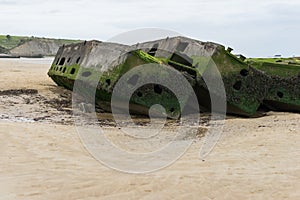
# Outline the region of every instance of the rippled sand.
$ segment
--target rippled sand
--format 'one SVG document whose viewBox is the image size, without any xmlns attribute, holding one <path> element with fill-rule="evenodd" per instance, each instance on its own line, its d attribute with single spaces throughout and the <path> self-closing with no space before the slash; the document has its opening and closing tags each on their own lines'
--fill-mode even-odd
<svg viewBox="0 0 300 200">
<path fill-rule="evenodd" d="M 231 118 L 226 120 L 223 136 L 211 154 L 203 160 L 199 159 L 199 151 L 204 138 L 196 137 L 194 142 L 187 152 L 176 162 L 172 165 L 159 171 L 147 174 L 135 175 L 119 172 L 106 167 L 91 156 L 83 146 L 73 124 L 72 112 L 70 102 L 70 92 L 58 87 L 46 75 L 51 59 L 0 59 L 0 92 L 0 97 L 0 199 L 146 199 L 300 199 L 300 114 L 269 112 L 266 117 L 253 119 Z M 101 114 L 102 128 L 108 132 L 111 139 L 116 143 L 127 142 L 128 138 L 120 137 L 118 128 L 113 126 L 110 114 Z"/>
</svg>

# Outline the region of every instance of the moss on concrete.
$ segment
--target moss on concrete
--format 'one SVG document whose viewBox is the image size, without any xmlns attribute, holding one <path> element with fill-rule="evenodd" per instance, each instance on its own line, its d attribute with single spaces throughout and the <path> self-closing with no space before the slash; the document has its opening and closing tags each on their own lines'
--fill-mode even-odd
<svg viewBox="0 0 300 200">
<path fill-rule="evenodd" d="M 129 52 L 125 61 L 125 62 L 103 73 L 100 73 L 93 69 L 97 69 L 97 66 L 89 68 L 84 68 L 77 64 L 68 66 L 58 66 L 53 63 L 48 73 L 49 76 L 59 85 L 72 90 L 73 86 L 75 80 L 80 82 L 80 86 L 79 91 L 87 97 L 95 92 L 90 91 L 89 81 L 99 81 L 96 93 L 96 103 L 101 107 L 102 102 L 110 102 L 113 88 L 119 79 L 132 68 L 145 64 L 153 63 L 158 64 L 163 64 L 163 61 L 148 54 L 140 50 Z M 174 94 L 166 89 L 160 94 L 155 93 L 153 84 L 150 84 L 138 89 L 134 94 L 130 100 L 133 109 L 136 107 L 139 109 L 143 108 L 146 110 L 155 104 L 159 104 L 167 108 L 166 113 L 169 118 L 174 118 L 176 119 L 180 117 L 180 106 L 178 101 Z M 149 74 L 152 74 L 156 72 L 151 73 L 151 68 L 148 72 L 139 73 L 141 79 Z M 168 74 L 163 73 L 155 75 L 163 76 L 160 78 L 168 78 Z M 88 77 L 81 76 L 86 72 L 91 72 Z M 75 69 L 75 73 L 71 74 L 71 69 Z M 139 91 L 143 92 L 142 96 L 139 95 Z M 139 113 L 139 110 L 135 110 L 136 113 Z"/>
<path fill-rule="evenodd" d="M 67 66 L 58 66 L 54 63 L 48 73 L 56 83 L 69 89 L 72 89 L 75 79 L 81 83 L 82 87 L 81 89 L 83 94 L 91 94 L 89 82 L 98 82 L 96 94 L 96 103 L 101 104 L 105 106 L 105 110 L 109 110 L 111 97 L 114 87 L 118 80 L 127 72 L 133 68 L 145 64 L 153 63 L 161 65 L 167 65 L 174 68 L 182 73 L 190 83 L 198 97 L 200 107 L 203 107 L 209 110 L 211 106 L 210 97 L 220 98 L 218 89 L 209 92 L 202 76 L 208 72 L 212 79 L 217 78 L 218 73 L 213 69 L 216 67 L 220 73 L 226 90 L 227 112 L 245 116 L 255 116 L 257 110 L 262 103 L 273 109 L 282 110 L 300 110 L 300 90 L 299 83 L 300 61 L 293 59 L 283 59 L 279 58 L 273 59 L 248 59 L 244 61 L 233 55 L 222 46 L 215 46 L 214 52 L 211 57 L 205 56 L 191 56 L 191 63 L 187 67 L 186 60 L 175 61 L 170 58 L 162 58 L 154 57 L 141 50 L 136 50 L 126 54 L 126 58 L 124 62 L 117 66 L 112 66 L 106 71 L 100 74 L 97 70 L 102 66 L 92 66 L 82 67 L 78 64 Z M 154 104 L 159 104 L 166 108 L 167 115 L 171 118 L 180 118 L 180 103 L 185 104 L 188 100 L 189 96 L 183 97 L 183 102 L 179 102 L 173 93 L 166 88 L 161 88 L 162 92 L 157 93 L 154 89 L 155 85 L 150 84 L 137 89 L 132 96 L 130 100 L 131 107 L 134 112 L 146 114 L 149 108 Z M 152 71 L 150 68 L 137 75 L 142 79 L 152 74 L 161 78 L 165 79 L 169 78 L 169 74 L 163 71 L 159 72 Z"/>
<path fill-rule="evenodd" d="M 300 71 L 300 61 L 295 58 L 254 58 L 245 60 L 247 63 L 260 70 L 271 77 L 270 82 L 270 86 L 266 95 L 263 103 L 268 107 L 273 110 L 291 111 L 295 111 L 300 110 L 300 89 L 299 85 L 300 81 L 299 77 Z"/>
</svg>

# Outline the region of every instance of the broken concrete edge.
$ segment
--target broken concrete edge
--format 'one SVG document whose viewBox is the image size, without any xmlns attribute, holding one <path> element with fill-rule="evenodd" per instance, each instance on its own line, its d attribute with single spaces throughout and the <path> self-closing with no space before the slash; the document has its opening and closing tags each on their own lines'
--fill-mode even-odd
<svg viewBox="0 0 300 200">
<path fill-rule="evenodd" d="M 219 69 L 223 77 L 228 100 L 227 100 L 229 109 L 228 113 L 238 114 L 246 116 L 254 116 L 258 108 L 264 101 L 270 86 L 270 76 L 266 75 L 263 71 L 252 69 L 248 62 L 245 62 L 229 52 L 221 45 L 217 45 L 217 53 L 213 54 L 213 59 L 217 66 L 222 66 Z M 88 68 L 92 75 L 91 69 L 97 69 L 97 65 L 90 68 L 86 67 L 82 67 L 80 64 L 75 64 L 68 66 L 68 71 L 66 66 L 59 67 L 55 64 L 58 64 L 59 58 L 56 58 L 49 72 L 49 75 L 57 78 L 54 78 L 59 85 L 65 86 L 66 88 L 71 89 L 70 84 L 67 87 L 65 84 L 66 80 L 58 81 L 58 76 L 64 76 L 68 79 L 72 79 L 76 78 L 76 74 L 79 70 L 83 70 L 83 74 L 85 69 Z M 117 71 L 112 70 L 113 73 L 109 73 L 100 80 L 100 85 L 105 85 L 104 79 L 105 80 L 113 78 L 115 82 L 120 76 L 120 71 L 128 71 L 128 65 L 120 65 Z M 136 54 L 141 58 L 149 58 L 151 63 L 152 62 L 169 64 L 174 62 L 170 60 L 170 57 L 166 58 L 156 58 L 142 51 L 136 51 Z M 194 68 L 178 63 L 176 64 L 183 68 L 196 71 L 198 77 L 204 71 L 194 69 Z M 107 93 L 104 99 L 109 102 L 109 93 L 111 92 L 112 86 L 110 90 L 102 91 L 101 93 Z M 67 45 L 62 47 L 61 51 L 66 48 L 70 49 L 77 45 Z M 97 45 L 101 43 L 97 41 L 91 41 L 92 45 Z M 66 75 L 61 72 L 73 72 L 75 73 Z M 256 85 L 249 91 L 249 85 L 250 85 Z M 247 78 L 250 70 L 250 78 Z M 261 78 L 255 78 L 258 74 Z M 85 45 L 88 43 L 86 42 L 80 44 Z M 51 69 L 55 71 L 52 75 Z M 193 61 L 197 60 L 194 56 Z M 100 94 L 99 98 L 103 98 Z M 242 83 L 246 81 L 246 84 Z"/>
<path fill-rule="evenodd" d="M 180 41 L 183 39 L 182 43 L 191 42 L 191 43 L 204 45 L 205 50 L 209 49 L 208 50 L 212 58 L 212 59 L 219 68 L 219 72 L 220 71 L 224 80 L 227 77 L 226 91 L 229 97 L 233 96 L 234 98 L 230 98 L 228 102 L 228 107 L 235 107 L 235 109 L 230 109 L 227 111 L 242 115 L 250 116 L 254 114 L 261 103 L 263 98 L 265 94 L 265 89 L 248 91 L 244 90 L 243 92 L 245 93 L 247 97 L 243 96 L 240 89 L 249 87 L 252 87 L 250 83 L 243 87 L 243 77 L 239 77 L 242 76 L 247 76 L 247 74 L 245 75 L 244 71 L 248 71 L 249 66 L 240 59 L 229 52 L 225 50 L 224 46 L 213 43 L 207 43 L 194 40 L 187 38 L 178 37 Z M 197 66 L 197 58 L 189 55 L 192 59 L 193 67 L 185 66 L 185 69 L 189 69 L 196 68 L 197 73 L 198 77 L 200 75 L 206 70 L 207 66 L 202 68 Z M 169 56 L 168 59 L 170 64 L 178 70 L 183 66 L 182 64 L 172 65 L 174 63 Z M 154 45 L 157 44 L 156 48 L 158 48 L 161 42 L 158 40 L 153 42 L 149 42 L 145 43 Z M 168 40 L 170 43 L 171 37 L 166 39 L 162 39 L 161 41 Z M 233 76 L 242 80 L 234 81 Z M 178 42 L 173 39 L 173 43 Z M 205 82 L 201 85 L 205 87 Z M 144 46 L 140 44 L 136 46 Z M 201 76 L 196 79 L 201 79 Z M 211 105 L 207 105 L 208 108 Z M 213 90 L 209 92 L 214 92 Z M 238 86 L 240 82 L 240 86 Z M 236 88 L 238 89 L 231 89 Z"/>
</svg>

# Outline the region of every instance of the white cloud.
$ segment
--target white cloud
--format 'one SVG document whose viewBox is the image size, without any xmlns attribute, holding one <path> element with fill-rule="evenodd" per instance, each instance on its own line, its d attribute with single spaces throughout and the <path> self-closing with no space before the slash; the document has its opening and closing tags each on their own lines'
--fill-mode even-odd
<svg viewBox="0 0 300 200">
<path fill-rule="evenodd" d="M 56 37 L 91 39 L 95 39 L 105 40 L 118 33 L 142 27 L 154 27 L 170 29 L 201 40 L 210 40 L 232 46 L 239 52 L 245 53 L 248 56 L 271 56 L 275 53 L 280 53 L 289 56 L 300 53 L 299 41 L 298 36 L 300 32 L 298 25 L 300 21 L 300 2 L 296 0 L 292 0 L 283 2 L 278 0 L 253 1 L 239 0 L 186 0 L 182 1 L 166 0 L 153 0 L 149 1 L 133 0 L 102 0 L 98 1 L 90 0 L 66 0 L 54 1 L 46 0 L 42 1 L 34 0 L 20 0 L 16 1 L 0 0 L 0 29 L 3 34 L 32 35 Z"/>
</svg>

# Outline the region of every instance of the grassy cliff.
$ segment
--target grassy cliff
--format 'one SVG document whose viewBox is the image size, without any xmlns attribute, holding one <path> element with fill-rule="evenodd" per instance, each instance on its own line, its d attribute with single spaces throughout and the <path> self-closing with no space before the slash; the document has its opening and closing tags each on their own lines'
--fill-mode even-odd
<svg viewBox="0 0 300 200">
<path fill-rule="evenodd" d="M 58 47 L 64 45 L 62 44 L 67 44 L 80 42 L 80 40 L 57 39 L 33 37 L 21 36 L 0 35 L 0 53 L 2 53 L 13 54 L 22 56 L 26 51 L 29 52 L 40 52 L 41 55 L 52 55 Z M 47 49 L 43 50 L 39 49 L 41 50 L 36 51 L 36 49 L 31 49 L 34 48 L 34 45 L 28 45 L 26 44 L 44 44 L 41 46 L 43 46 L 47 47 L 47 43 L 49 47 L 50 45 L 52 49 L 47 54 Z"/>
</svg>

